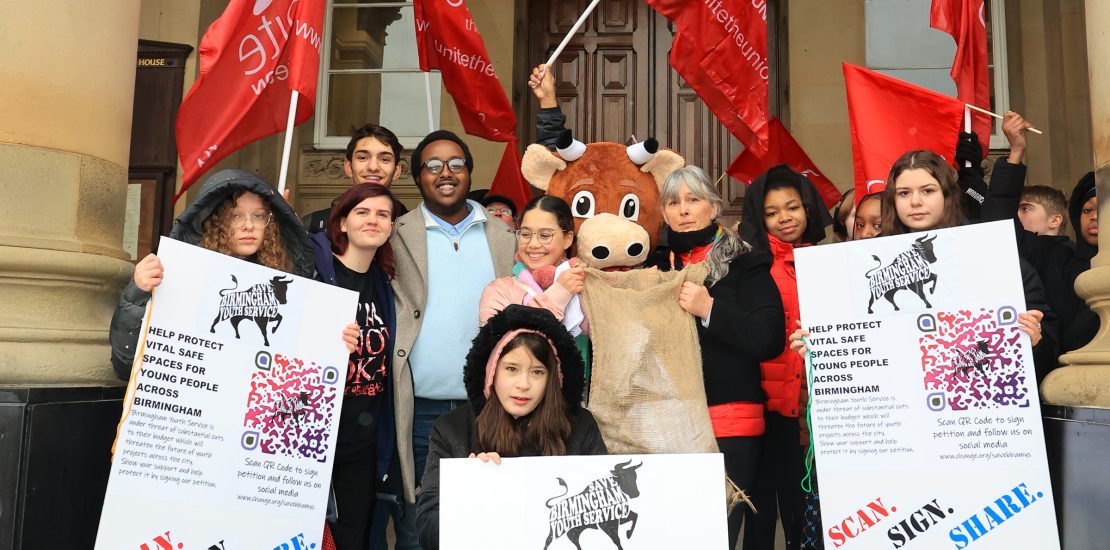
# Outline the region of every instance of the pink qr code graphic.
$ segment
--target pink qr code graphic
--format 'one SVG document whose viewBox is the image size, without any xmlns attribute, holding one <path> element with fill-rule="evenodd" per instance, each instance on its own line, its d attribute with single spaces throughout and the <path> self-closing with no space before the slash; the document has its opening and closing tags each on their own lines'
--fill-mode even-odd
<svg viewBox="0 0 1110 550">
<path fill-rule="evenodd" d="M 924 334 L 919 338 L 925 390 L 941 394 L 949 409 L 958 410 L 1019 407 L 1030 407 L 1025 369 L 1022 364 L 1019 346 L 1023 333 L 1017 329 L 1016 311 L 1009 306 L 996 309 L 964 310 L 923 315 L 918 320 L 918 327 Z"/>
<path fill-rule="evenodd" d="M 334 420 L 338 388 L 334 386 L 333 368 L 322 368 L 314 363 L 305 364 L 302 360 L 277 354 L 268 368 L 254 372 L 251 379 L 244 424 L 246 431 L 243 438 L 243 446 L 249 450 L 259 448 L 265 454 L 307 458 L 325 463 L 328 446 L 328 428 Z"/>
</svg>

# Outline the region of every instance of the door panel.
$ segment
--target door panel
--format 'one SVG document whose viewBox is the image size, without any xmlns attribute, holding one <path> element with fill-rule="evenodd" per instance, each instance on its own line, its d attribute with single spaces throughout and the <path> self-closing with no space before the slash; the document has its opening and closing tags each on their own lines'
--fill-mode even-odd
<svg viewBox="0 0 1110 550">
<path fill-rule="evenodd" d="M 629 142 L 632 136 L 639 140 L 654 136 L 662 146 L 676 150 L 690 163 L 700 166 L 718 183 L 727 204 L 725 215 L 737 216 L 743 200 L 744 185 L 729 178 L 719 179 L 733 159 L 743 148 L 669 65 L 669 54 L 673 36 L 673 25 L 641 0 L 604 0 L 563 50 L 555 65 L 557 101 L 577 139 L 587 143 L 595 141 Z M 533 66 L 546 61 L 585 8 L 589 0 L 518 0 L 516 4 L 526 54 L 516 56 L 515 74 L 518 82 L 525 82 Z M 778 54 L 785 42 L 780 15 L 779 2 L 768 2 L 768 36 L 773 73 L 784 71 L 786 61 Z M 539 105 L 525 86 L 516 97 L 519 116 L 519 134 L 527 143 L 535 140 L 535 117 Z M 786 79 L 771 78 L 770 108 L 773 114 L 785 106 L 785 94 L 780 90 Z"/>
</svg>

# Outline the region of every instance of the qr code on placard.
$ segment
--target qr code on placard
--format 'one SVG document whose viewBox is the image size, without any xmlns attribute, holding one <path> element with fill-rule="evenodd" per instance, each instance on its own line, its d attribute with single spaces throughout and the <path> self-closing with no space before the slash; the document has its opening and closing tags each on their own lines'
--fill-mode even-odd
<svg viewBox="0 0 1110 550">
<path fill-rule="evenodd" d="M 339 391 L 331 379 L 338 378 L 331 367 L 322 368 L 314 363 L 305 364 L 302 360 L 276 354 L 271 361 L 265 361 L 267 368 L 261 368 L 252 374 L 244 421 L 245 431 L 242 445 L 249 450 L 259 448 L 263 453 L 296 457 L 303 457 L 322 462 L 326 460 L 329 427 L 335 420 L 335 402 Z"/>
<path fill-rule="evenodd" d="M 936 406 L 959 410 L 1030 406 L 1027 383 L 1026 369 L 1022 363 L 1019 344 L 1024 333 L 1018 330 L 1017 313 L 1014 308 L 1006 306 L 996 309 L 963 310 L 920 315 L 917 326 L 924 334 L 919 338 L 925 387 Z"/>
</svg>

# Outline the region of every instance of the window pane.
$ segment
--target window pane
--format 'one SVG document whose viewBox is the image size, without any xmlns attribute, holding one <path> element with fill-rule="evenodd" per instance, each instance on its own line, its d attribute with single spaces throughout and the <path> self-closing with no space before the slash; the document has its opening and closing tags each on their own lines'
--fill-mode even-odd
<svg viewBox="0 0 1110 550">
<path fill-rule="evenodd" d="M 428 133 L 429 129 L 424 81 L 424 73 L 405 73 L 338 74 L 330 76 L 328 124 L 327 135 L 340 136 L 349 134 L 351 129 L 372 122 L 385 126 L 399 136 L 422 136 Z M 440 74 L 431 72 L 432 103 L 434 119 L 432 126 L 439 128 L 440 85 Z"/>
<path fill-rule="evenodd" d="M 331 69 L 367 69 L 416 68 L 418 64 L 414 26 L 413 7 L 333 8 L 331 35 Z"/>
</svg>

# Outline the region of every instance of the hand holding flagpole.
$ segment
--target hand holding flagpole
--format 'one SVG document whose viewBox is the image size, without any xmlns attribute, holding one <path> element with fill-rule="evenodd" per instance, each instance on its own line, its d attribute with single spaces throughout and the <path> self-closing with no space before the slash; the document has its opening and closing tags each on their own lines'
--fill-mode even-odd
<svg viewBox="0 0 1110 550">
<path fill-rule="evenodd" d="M 1003 116 L 992 112 L 988 110 L 969 104 L 965 104 L 966 108 L 995 118 L 1000 120 L 1004 120 Z M 1028 131 L 1039 135 L 1043 135 L 1043 132 L 1031 126 L 1031 127 L 1025 129 Z"/>
<path fill-rule="evenodd" d="M 600 0 L 592 0 L 585 10 L 566 35 L 559 45 L 551 55 L 545 64 L 543 73 L 541 71 L 540 78 L 542 79 L 547 67 L 549 67 L 553 64 L 577 31 L 600 2 Z"/>
</svg>

